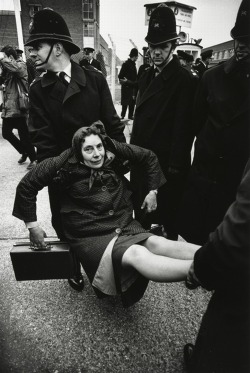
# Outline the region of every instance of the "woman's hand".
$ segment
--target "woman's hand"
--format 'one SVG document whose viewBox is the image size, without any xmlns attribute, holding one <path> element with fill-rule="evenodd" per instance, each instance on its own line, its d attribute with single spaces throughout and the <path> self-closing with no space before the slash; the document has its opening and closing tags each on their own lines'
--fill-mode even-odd
<svg viewBox="0 0 250 373">
<path fill-rule="evenodd" d="M 39 249 L 46 249 L 47 246 L 44 240 L 44 237 L 47 237 L 46 233 L 43 230 L 43 229 L 38 226 L 37 227 L 31 228 L 29 228 L 29 232 L 30 240 L 31 244 Z"/>
<path fill-rule="evenodd" d="M 145 198 L 141 207 L 141 209 L 147 208 L 146 209 L 146 211 L 149 213 L 156 210 L 157 208 L 157 199 L 156 192 L 154 191 L 150 191 Z"/>
</svg>

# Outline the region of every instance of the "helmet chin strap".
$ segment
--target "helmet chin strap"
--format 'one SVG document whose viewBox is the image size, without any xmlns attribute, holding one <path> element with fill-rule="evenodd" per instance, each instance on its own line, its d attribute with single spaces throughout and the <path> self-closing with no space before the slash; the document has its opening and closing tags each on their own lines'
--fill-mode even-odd
<svg viewBox="0 0 250 373">
<path fill-rule="evenodd" d="M 47 63 L 49 59 L 53 49 L 54 45 L 55 44 L 52 44 L 49 52 L 45 61 L 39 64 L 36 64 L 36 67 L 40 67 Z"/>
</svg>

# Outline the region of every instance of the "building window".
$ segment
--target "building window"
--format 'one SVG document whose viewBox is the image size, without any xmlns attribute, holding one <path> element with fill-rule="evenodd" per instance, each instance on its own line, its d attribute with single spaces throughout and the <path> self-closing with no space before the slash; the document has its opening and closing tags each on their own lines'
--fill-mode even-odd
<svg viewBox="0 0 250 373">
<path fill-rule="evenodd" d="M 40 4 L 30 4 L 29 14 L 31 18 L 33 18 L 35 14 L 36 13 L 41 10 L 42 10 L 42 5 Z"/>
<path fill-rule="evenodd" d="M 84 37 L 94 37 L 94 24 L 92 23 L 85 23 L 84 26 Z"/>
<path fill-rule="evenodd" d="M 89 19 L 93 20 L 94 18 L 94 7 L 93 0 L 82 0 L 82 5 L 83 19 Z"/>
</svg>

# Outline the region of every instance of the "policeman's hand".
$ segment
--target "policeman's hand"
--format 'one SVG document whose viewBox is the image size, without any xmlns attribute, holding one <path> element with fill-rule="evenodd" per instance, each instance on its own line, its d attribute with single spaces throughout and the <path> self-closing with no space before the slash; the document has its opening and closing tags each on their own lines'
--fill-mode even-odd
<svg viewBox="0 0 250 373">
<path fill-rule="evenodd" d="M 120 79 L 120 81 L 121 85 L 126 84 L 127 80 L 126 78 L 122 78 L 124 79 Z"/>
<path fill-rule="evenodd" d="M 152 191 L 150 191 L 145 198 L 141 207 L 141 209 L 143 209 L 145 208 L 148 213 L 155 211 L 157 208 L 157 200 L 156 193 Z"/>
<path fill-rule="evenodd" d="M 46 234 L 41 227 L 37 226 L 38 227 L 30 228 L 29 227 L 29 232 L 30 240 L 31 244 L 39 249 L 45 249 L 47 245 L 46 244 L 43 238 L 48 236 Z"/>
<path fill-rule="evenodd" d="M 199 280 L 196 276 L 194 270 L 194 261 L 193 261 L 189 269 L 189 270 L 186 281 L 185 283 L 187 288 L 192 290 L 197 288 L 197 287 L 201 285 Z"/>
</svg>

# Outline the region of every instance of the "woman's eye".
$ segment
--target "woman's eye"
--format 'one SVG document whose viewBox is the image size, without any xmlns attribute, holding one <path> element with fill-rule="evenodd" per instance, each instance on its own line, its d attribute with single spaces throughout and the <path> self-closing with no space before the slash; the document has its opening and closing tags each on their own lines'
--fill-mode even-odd
<svg viewBox="0 0 250 373">
<path fill-rule="evenodd" d="M 91 148 L 86 148 L 83 150 L 87 153 L 90 153 L 94 150 Z"/>
<path fill-rule="evenodd" d="M 97 149 L 100 150 L 104 147 L 102 146 L 104 145 L 100 144 L 98 146 L 97 144 Z"/>
</svg>

